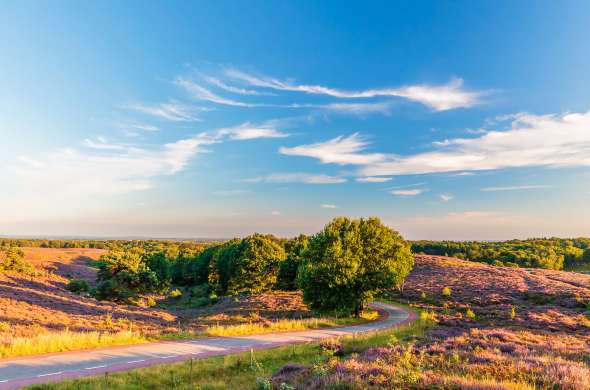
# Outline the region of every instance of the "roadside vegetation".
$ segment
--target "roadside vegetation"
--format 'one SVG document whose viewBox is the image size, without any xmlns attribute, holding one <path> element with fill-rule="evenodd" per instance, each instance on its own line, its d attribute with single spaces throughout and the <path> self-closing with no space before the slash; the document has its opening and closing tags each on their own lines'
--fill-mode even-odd
<svg viewBox="0 0 590 390">
<path fill-rule="evenodd" d="M 266 350 L 255 351 L 231 355 L 157 366 L 100 376 L 55 383 L 31 386 L 30 389 L 47 390 L 100 389 L 108 388 L 113 389 L 162 389 L 166 388 L 183 389 L 278 389 L 285 390 L 294 389 L 287 383 L 291 377 L 303 377 L 310 374 L 325 375 L 324 365 L 354 356 L 375 347 L 392 343 L 399 345 L 406 345 L 422 337 L 427 329 L 434 324 L 429 318 L 423 318 L 408 325 L 377 333 L 326 340 L 322 342 L 298 344 Z"/>
</svg>

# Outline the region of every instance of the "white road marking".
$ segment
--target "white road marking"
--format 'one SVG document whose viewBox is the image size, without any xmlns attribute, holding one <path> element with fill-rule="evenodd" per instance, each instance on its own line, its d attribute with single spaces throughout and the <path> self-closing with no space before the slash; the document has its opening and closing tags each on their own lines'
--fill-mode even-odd
<svg viewBox="0 0 590 390">
<path fill-rule="evenodd" d="M 107 365 L 98 365 L 100 366 L 96 366 L 84 368 L 84 369 L 89 370 L 101 368 L 107 367 Z"/>
<path fill-rule="evenodd" d="M 161 359 L 167 359 L 177 357 L 177 355 L 172 355 L 170 356 L 166 356 L 158 357 Z"/>
<path fill-rule="evenodd" d="M 127 364 L 131 364 L 135 363 L 144 362 L 145 360 L 146 359 L 142 359 L 138 360 L 128 361 Z"/>
<path fill-rule="evenodd" d="M 63 373 L 63 371 L 58 371 L 60 372 L 49 373 L 45 374 L 40 374 L 36 376 L 38 377 L 42 377 L 49 376 L 58 375 Z"/>
<path fill-rule="evenodd" d="M 0 383 L 4 383 L 9 381 L 8 380 L 0 380 Z"/>
</svg>

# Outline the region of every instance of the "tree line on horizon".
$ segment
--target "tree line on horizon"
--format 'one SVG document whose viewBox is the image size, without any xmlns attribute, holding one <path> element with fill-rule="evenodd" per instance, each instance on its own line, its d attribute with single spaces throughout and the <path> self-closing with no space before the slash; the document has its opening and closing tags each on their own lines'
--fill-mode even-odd
<svg viewBox="0 0 590 390">
<path fill-rule="evenodd" d="M 567 239 L 551 237 L 553 238 L 537 238 L 522 240 L 494 241 L 439 241 L 421 240 L 412 242 L 412 252 L 417 253 L 454 257 L 499 266 L 504 266 L 561 270 L 575 269 L 590 266 L 590 238 L 583 237 Z"/>
</svg>

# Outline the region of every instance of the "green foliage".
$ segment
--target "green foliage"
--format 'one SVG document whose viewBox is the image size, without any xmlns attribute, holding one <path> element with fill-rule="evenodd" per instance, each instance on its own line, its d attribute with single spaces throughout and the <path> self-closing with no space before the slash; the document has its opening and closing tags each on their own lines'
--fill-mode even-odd
<svg viewBox="0 0 590 390">
<path fill-rule="evenodd" d="M 157 273 L 151 270 L 148 266 L 143 256 L 136 251 L 129 251 L 125 252 L 112 252 L 101 257 L 102 264 L 99 269 L 97 276 L 98 283 L 96 289 L 95 296 L 99 299 L 104 299 L 127 302 L 134 298 L 139 294 L 158 291 L 162 284 L 158 279 Z"/>
<path fill-rule="evenodd" d="M 344 217 L 339 217 L 330 222 L 325 228 L 310 239 L 308 249 L 303 253 L 304 258 L 299 268 L 298 283 L 302 290 L 304 299 L 312 309 L 327 310 L 337 310 L 358 315 L 369 300 L 382 291 L 395 287 L 401 287 L 406 277 L 413 267 L 413 258 L 409 246 L 397 232 L 382 224 L 378 218 L 374 218 L 351 220 Z"/>
<path fill-rule="evenodd" d="M 87 281 L 86 280 L 78 279 L 71 279 L 66 287 L 67 291 L 68 290 L 75 293 L 85 293 L 90 291 L 90 287 Z"/>
<path fill-rule="evenodd" d="M 468 260 L 503 266 L 553 269 L 560 270 L 566 268 L 573 268 L 585 264 L 590 264 L 590 238 L 561 239 L 557 238 L 543 238 L 541 239 L 515 240 L 496 242 L 478 242 L 474 241 L 466 242 L 440 241 L 416 241 L 412 243 L 412 250 L 416 253 L 450 256 Z"/>
<path fill-rule="evenodd" d="M 280 261 L 285 260 L 285 251 L 276 241 L 267 236 L 256 234 L 240 240 L 235 240 L 226 244 L 216 253 L 210 266 L 210 282 L 215 281 L 215 290 L 220 294 L 227 294 L 232 295 L 246 293 L 259 293 L 271 290 L 276 285 Z"/>
<path fill-rule="evenodd" d="M 278 278 L 277 283 L 277 288 L 281 290 L 293 291 L 297 289 L 297 271 L 302 261 L 304 252 L 307 248 L 309 244 L 309 238 L 303 234 L 291 240 L 288 240 L 285 244 L 285 248 L 287 255 L 286 260 L 280 263 Z"/>
<path fill-rule="evenodd" d="M 12 246 L 7 249 L 4 254 L 0 254 L 0 272 L 13 272 L 22 274 L 33 275 L 35 274 L 35 268 L 28 262 L 24 258 L 24 253 L 20 247 Z"/>
</svg>

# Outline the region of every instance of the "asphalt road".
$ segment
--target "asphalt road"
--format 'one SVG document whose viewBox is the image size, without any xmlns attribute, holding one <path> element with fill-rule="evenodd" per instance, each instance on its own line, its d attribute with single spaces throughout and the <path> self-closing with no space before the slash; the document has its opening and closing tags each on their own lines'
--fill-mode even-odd
<svg viewBox="0 0 590 390">
<path fill-rule="evenodd" d="M 248 336 L 224 337 L 214 337 L 180 341 L 160 342 L 128 346 L 50 354 L 20 358 L 0 359 L 0 389 L 17 389 L 27 385 L 119 371 L 159 364 L 170 363 L 194 358 L 198 359 L 218 355 L 225 355 L 249 350 L 270 348 L 288 344 L 316 341 L 320 339 L 367 332 L 389 328 L 410 322 L 415 318 L 414 313 L 403 308 L 383 303 L 375 303 L 371 305 L 386 314 L 379 320 L 359 325 L 293 332 L 273 333 Z"/>
</svg>

